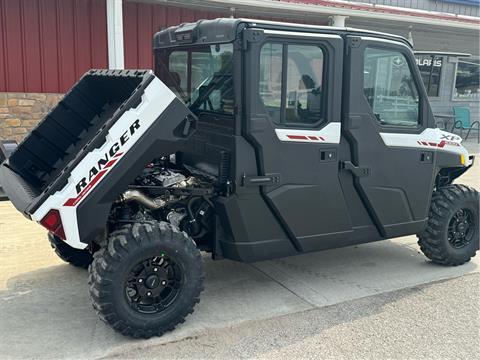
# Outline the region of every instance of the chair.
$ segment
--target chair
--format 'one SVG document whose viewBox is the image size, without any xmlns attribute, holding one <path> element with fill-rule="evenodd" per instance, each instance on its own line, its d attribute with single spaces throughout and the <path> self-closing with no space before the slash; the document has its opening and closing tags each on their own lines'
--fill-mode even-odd
<svg viewBox="0 0 480 360">
<path fill-rule="evenodd" d="M 4 162 L 17 147 L 17 142 L 14 140 L 0 140 L 0 164 Z M 9 199 L 8 198 L 5 193 L 1 184 L 0 185 L 0 201 L 4 201 Z"/>
<path fill-rule="evenodd" d="M 470 109 L 467 107 L 462 107 L 454 106 L 453 109 L 455 117 L 455 120 L 452 128 L 452 132 L 454 132 L 454 129 L 460 129 L 460 136 L 464 135 L 463 134 L 463 130 L 468 130 L 466 135 L 465 140 L 468 139 L 471 130 L 476 126 L 477 132 L 477 142 L 480 143 L 480 121 L 475 121 L 471 124 L 470 115 Z"/>
<path fill-rule="evenodd" d="M 17 143 L 16 140 L 0 140 L 0 164 L 7 159 L 11 154 L 17 147 Z"/>
</svg>

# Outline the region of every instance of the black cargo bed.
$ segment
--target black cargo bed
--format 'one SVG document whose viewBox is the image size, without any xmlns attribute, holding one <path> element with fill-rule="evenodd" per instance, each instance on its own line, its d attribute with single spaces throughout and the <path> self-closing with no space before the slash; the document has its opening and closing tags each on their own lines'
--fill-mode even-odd
<svg viewBox="0 0 480 360">
<path fill-rule="evenodd" d="M 90 70 L 77 83 L 26 138 L 21 142 L 0 171 L 0 177 L 5 179 L 5 190 L 17 208 L 22 207 L 21 211 L 25 212 L 27 206 L 26 202 L 32 202 L 35 197 L 48 193 L 54 183 L 58 186 L 66 183 L 69 173 L 92 148 L 100 146 L 104 142 L 107 131 L 125 111 L 139 104 L 144 90 L 154 77 L 153 72 L 146 70 Z M 15 202 L 16 198 L 19 207 Z"/>
</svg>

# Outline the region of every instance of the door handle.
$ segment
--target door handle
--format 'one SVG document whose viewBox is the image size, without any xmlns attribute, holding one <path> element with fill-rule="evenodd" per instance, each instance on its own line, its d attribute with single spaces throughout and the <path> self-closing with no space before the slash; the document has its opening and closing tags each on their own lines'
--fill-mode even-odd
<svg viewBox="0 0 480 360">
<path fill-rule="evenodd" d="M 420 162 L 423 163 L 428 164 L 432 164 L 433 162 L 433 152 L 421 152 L 420 155 Z"/>
<path fill-rule="evenodd" d="M 355 166 L 352 162 L 348 161 L 340 162 L 341 166 L 342 171 L 343 170 L 350 171 L 354 176 L 358 177 L 362 177 L 369 176 L 371 172 L 370 168 L 364 167 L 359 167 Z"/>
<path fill-rule="evenodd" d="M 323 150 L 320 150 L 320 154 L 319 152 L 320 158 L 320 162 L 332 162 L 337 160 L 337 153 L 335 149 L 327 149 Z"/>
<path fill-rule="evenodd" d="M 280 174 L 267 174 L 264 176 L 248 176 L 244 174 L 242 180 L 242 185 L 245 186 L 258 186 L 279 185 L 281 181 L 281 179 Z"/>
</svg>

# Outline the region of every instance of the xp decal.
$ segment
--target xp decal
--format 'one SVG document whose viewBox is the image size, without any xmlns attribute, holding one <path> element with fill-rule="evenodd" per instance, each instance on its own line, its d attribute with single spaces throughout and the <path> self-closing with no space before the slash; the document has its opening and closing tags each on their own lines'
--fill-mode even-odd
<svg viewBox="0 0 480 360">
<path fill-rule="evenodd" d="M 405 147 L 426 148 L 424 147 L 435 148 L 438 150 L 450 152 L 462 155 L 468 160 L 468 152 L 461 144 L 462 139 L 458 136 L 444 131 L 437 128 L 427 128 L 422 133 L 418 134 L 392 133 L 379 133 L 386 146 L 397 147 Z M 464 165 L 469 165 L 472 163 L 470 162 Z"/>
<path fill-rule="evenodd" d="M 446 146 L 460 146 L 460 144 L 455 142 L 447 141 L 443 140 L 438 143 L 434 142 L 420 141 L 421 140 L 417 141 L 418 144 L 423 146 L 432 147 L 443 148 Z"/>
</svg>

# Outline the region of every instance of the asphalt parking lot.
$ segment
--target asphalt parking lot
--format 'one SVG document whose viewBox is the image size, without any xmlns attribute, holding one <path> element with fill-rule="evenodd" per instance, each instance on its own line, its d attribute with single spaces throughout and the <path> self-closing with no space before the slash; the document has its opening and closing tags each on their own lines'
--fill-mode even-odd
<svg viewBox="0 0 480 360">
<path fill-rule="evenodd" d="M 436 266 L 421 255 L 414 236 L 247 265 L 229 261 L 214 262 L 206 258 L 206 285 L 201 302 L 186 322 L 167 335 L 145 341 L 131 340 L 115 333 L 98 319 L 90 304 L 87 287 L 87 272 L 62 263 L 51 250 L 43 229 L 38 225 L 27 221 L 7 202 L 0 202 L 0 358 L 88 358 L 117 357 L 244 357 L 311 357 L 378 358 L 381 353 L 367 352 L 369 346 L 354 337 L 353 333 L 372 331 L 378 340 L 372 348 L 393 351 L 395 344 L 409 347 L 405 339 L 411 339 L 413 347 L 423 347 L 424 352 L 396 352 L 394 357 L 428 357 L 437 354 L 424 346 L 439 343 L 445 347 L 444 357 L 479 358 L 479 282 L 480 256 L 475 257 L 470 263 L 455 268 Z M 480 189 L 480 163 L 464 175 L 461 182 Z M 438 326 L 438 318 L 459 325 L 459 329 Z M 250 339 L 250 345 L 241 348 L 240 334 Z M 349 345 L 338 343 L 346 333 Z M 163 351 L 183 348 L 168 356 Z M 446 350 L 458 348 L 465 350 L 450 353 Z M 411 321 L 401 321 L 411 316 Z"/>
</svg>

